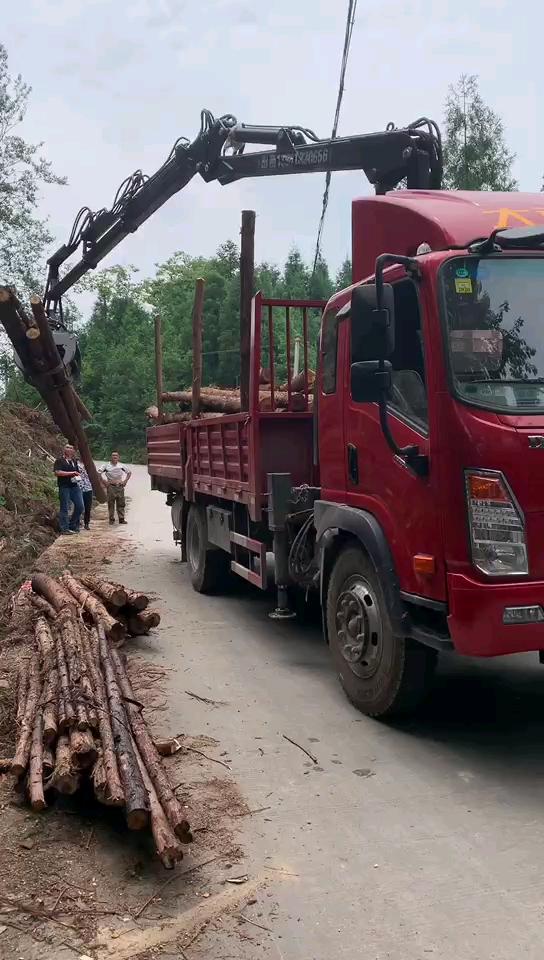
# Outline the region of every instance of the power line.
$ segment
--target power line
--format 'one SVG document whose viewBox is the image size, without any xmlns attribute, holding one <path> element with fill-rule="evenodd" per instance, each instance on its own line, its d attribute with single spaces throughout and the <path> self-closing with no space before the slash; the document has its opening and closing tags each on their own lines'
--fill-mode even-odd
<svg viewBox="0 0 544 960">
<path fill-rule="evenodd" d="M 357 4 L 357 0 L 348 0 L 348 8 L 340 75 L 338 94 L 331 138 L 336 139 L 345 85 L 345 81 Z M 320 258 L 322 236 L 328 204 L 331 178 L 331 169 L 326 174 L 321 215 L 318 230 L 315 255 L 312 273 L 312 281 Z"/>
</svg>

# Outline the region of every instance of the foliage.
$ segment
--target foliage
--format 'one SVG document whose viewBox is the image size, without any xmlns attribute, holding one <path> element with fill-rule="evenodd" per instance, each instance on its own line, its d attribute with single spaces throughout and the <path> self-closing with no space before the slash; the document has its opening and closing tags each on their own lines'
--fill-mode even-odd
<svg viewBox="0 0 544 960">
<path fill-rule="evenodd" d="M 16 131 L 24 119 L 31 90 L 19 75 L 13 79 L 8 72 L 8 58 L 6 48 L 0 44 L 0 278 L 2 282 L 15 285 L 21 293 L 34 292 L 40 287 L 36 274 L 44 260 L 44 250 L 52 240 L 45 221 L 36 216 L 41 184 L 65 184 L 66 180 L 56 175 L 48 162 L 39 153 L 42 144 L 29 144 Z"/>
<path fill-rule="evenodd" d="M 91 317 L 81 330 L 80 342 L 83 359 L 82 377 L 77 389 L 93 414 L 88 432 L 95 456 L 104 457 L 117 447 L 125 460 L 140 460 L 144 454 L 145 409 L 155 401 L 153 317 L 159 312 L 162 324 L 164 390 L 189 388 L 192 375 L 192 309 L 195 281 L 199 276 L 205 279 L 203 335 L 203 383 L 209 385 L 236 386 L 239 379 L 239 254 L 236 245 L 230 241 L 221 245 L 212 258 L 192 257 L 179 251 L 157 267 L 153 277 L 140 281 L 134 267 L 116 266 L 87 276 L 79 287 L 97 295 Z M 268 298 L 291 298 L 327 300 L 334 290 L 351 282 L 351 264 L 346 260 L 333 284 L 327 264 L 321 259 L 313 275 L 297 249 L 292 248 L 283 269 L 266 262 L 256 265 L 255 288 Z M 285 310 L 273 312 L 276 373 L 278 380 L 286 377 Z M 319 310 L 308 311 L 309 361 L 315 367 L 315 346 L 319 325 Z M 22 399 L 30 388 L 8 372 L 8 397 Z M 292 356 L 295 336 L 302 334 L 302 311 L 292 309 Z M 268 363 L 267 336 L 263 330 L 263 365 Z"/>
<path fill-rule="evenodd" d="M 478 88 L 478 76 L 462 75 L 457 84 L 450 86 L 446 101 L 444 155 L 444 188 L 455 190 L 473 190 L 507 191 L 517 190 L 518 184 L 512 176 L 512 166 L 516 155 L 509 151 L 505 141 L 505 129 L 502 120 L 492 108 L 485 104 Z"/>
</svg>

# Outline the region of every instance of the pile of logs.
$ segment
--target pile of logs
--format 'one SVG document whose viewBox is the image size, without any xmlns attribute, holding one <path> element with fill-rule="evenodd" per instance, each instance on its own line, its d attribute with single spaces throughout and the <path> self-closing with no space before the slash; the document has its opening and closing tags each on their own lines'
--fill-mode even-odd
<svg viewBox="0 0 544 960">
<path fill-rule="evenodd" d="M 57 427 L 70 443 L 76 447 L 85 466 L 96 498 L 100 502 L 105 502 L 106 495 L 97 472 L 82 424 L 82 420 L 91 420 L 91 415 L 75 391 L 57 348 L 42 301 L 37 295 L 31 298 L 31 314 L 27 312 L 11 288 L 0 286 L 0 323 L 4 328 L 24 368 L 26 378 L 37 390 L 46 404 Z"/>
<path fill-rule="evenodd" d="M 240 390 L 230 388 L 208 387 L 200 390 L 200 408 L 202 417 L 212 417 L 224 414 L 233 414 L 241 412 Z M 292 380 L 290 399 L 286 383 L 274 390 L 274 410 L 278 411 L 311 409 L 313 404 L 312 387 L 316 377 L 313 371 L 308 371 L 308 401 L 306 401 L 303 376 L 300 374 Z M 177 403 L 180 412 L 162 414 L 162 423 L 187 422 L 192 419 L 191 408 L 192 394 L 190 390 L 169 391 L 162 394 L 163 403 Z M 261 384 L 259 395 L 259 408 L 263 411 L 272 410 L 272 399 L 270 387 Z M 157 405 L 152 405 L 145 412 L 150 421 L 159 421 L 159 411 Z"/>
<path fill-rule="evenodd" d="M 171 751 L 153 741 L 132 688 L 119 647 L 129 631 L 139 633 L 158 623 L 158 614 L 148 609 L 148 597 L 115 584 L 89 577 L 77 579 L 68 572 L 56 579 L 40 573 L 33 578 L 29 597 L 38 614 L 35 624 L 35 654 L 21 663 L 17 687 L 17 742 L 10 768 L 21 789 L 27 792 L 33 811 L 43 811 L 49 791 L 73 795 L 87 780 L 101 804 L 123 807 L 129 829 L 151 829 L 159 857 L 167 868 L 183 858 L 182 844 L 191 842 L 190 828 L 160 758 Z"/>
</svg>

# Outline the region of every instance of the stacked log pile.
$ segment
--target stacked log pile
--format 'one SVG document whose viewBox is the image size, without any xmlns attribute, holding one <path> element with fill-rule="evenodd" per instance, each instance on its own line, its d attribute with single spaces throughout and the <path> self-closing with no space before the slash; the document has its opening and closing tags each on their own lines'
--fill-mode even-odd
<svg viewBox="0 0 544 960">
<path fill-rule="evenodd" d="M 91 415 L 73 388 L 68 372 L 57 349 L 42 301 L 38 296 L 32 296 L 30 315 L 11 288 L 0 286 L 0 323 L 4 328 L 24 368 L 26 378 L 37 390 L 46 404 L 57 427 L 70 443 L 76 447 L 86 468 L 96 498 L 100 503 L 105 501 L 105 492 L 96 469 L 82 424 L 82 419 L 90 421 Z"/>
<path fill-rule="evenodd" d="M 183 857 L 182 845 L 191 841 L 190 828 L 164 768 L 160 754 L 150 734 L 127 673 L 124 658 L 119 648 L 128 634 L 140 634 L 159 624 L 160 616 L 149 608 L 148 596 L 94 577 L 75 578 L 67 571 L 56 579 L 40 573 L 33 578 L 30 599 L 36 608 L 35 647 L 30 659 L 22 661 L 17 684 L 17 743 L 10 767 L 20 789 L 26 792 L 34 811 L 45 809 L 50 793 L 75 794 L 85 780 L 92 785 L 96 797 L 102 804 L 123 807 L 128 827 L 133 830 L 151 829 L 162 864 L 170 868 Z"/>
<path fill-rule="evenodd" d="M 299 374 L 292 379 L 290 398 L 287 384 L 283 384 L 274 390 L 274 402 L 273 405 L 270 387 L 261 383 L 259 394 L 259 408 L 263 411 L 279 411 L 312 409 L 313 403 L 312 387 L 315 381 L 315 372 L 308 370 L 308 404 L 306 400 L 304 374 Z M 240 393 L 238 389 L 215 387 L 202 387 L 200 393 L 200 416 L 205 418 L 228 414 L 235 414 L 241 412 Z M 191 412 L 192 394 L 190 390 L 163 392 L 162 397 L 163 403 L 177 403 L 179 412 L 162 414 L 162 423 L 187 422 L 194 418 Z M 158 407 L 154 405 L 147 408 L 146 415 L 151 422 L 160 420 Z"/>
</svg>

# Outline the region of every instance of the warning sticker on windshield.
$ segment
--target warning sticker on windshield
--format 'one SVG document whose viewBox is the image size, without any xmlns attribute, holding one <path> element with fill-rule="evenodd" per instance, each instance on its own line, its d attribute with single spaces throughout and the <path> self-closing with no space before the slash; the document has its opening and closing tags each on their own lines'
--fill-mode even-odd
<svg viewBox="0 0 544 960">
<path fill-rule="evenodd" d="M 455 290 L 457 294 L 472 294 L 472 282 L 471 278 L 455 278 Z"/>
</svg>

